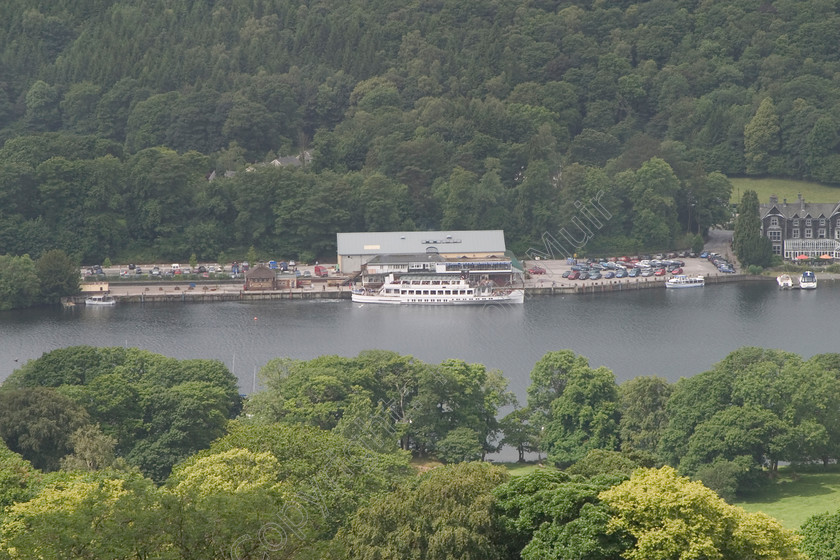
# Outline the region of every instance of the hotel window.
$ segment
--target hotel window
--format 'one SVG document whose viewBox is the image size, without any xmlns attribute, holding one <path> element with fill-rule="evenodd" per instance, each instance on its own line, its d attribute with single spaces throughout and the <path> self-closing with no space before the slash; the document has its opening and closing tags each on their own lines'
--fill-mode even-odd
<svg viewBox="0 0 840 560">
<path fill-rule="evenodd" d="M 812 230 L 811 228 L 807 228 L 806 230 L 805 228 L 805 238 L 808 239 L 812 238 Z"/>
<path fill-rule="evenodd" d="M 826 238 L 826 229 L 824 228 L 819 228 L 818 231 L 818 238 L 822 239 Z"/>
<path fill-rule="evenodd" d="M 797 219 L 793 219 L 793 223 L 791 224 L 795 227 L 798 227 L 799 225 L 799 220 Z M 838 224 L 840 224 L 840 220 L 838 220 Z"/>
<path fill-rule="evenodd" d="M 780 244 L 774 244 L 773 246 L 773 250 L 774 254 L 779 255 L 782 253 L 781 246 Z"/>
<path fill-rule="evenodd" d="M 805 221 L 805 225 L 807 226 L 811 226 L 812 224 L 812 220 L 810 219 L 806 219 Z"/>
<path fill-rule="evenodd" d="M 800 230 L 798 229 L 793 229 L 792 232 L 792 238 L 797 239 L 800 237 Z"/>
<path fill-rule="evenodd" d="M 824 219 L 820 219 L 819 222 L 820 222 L 819 225 L 821 226 L 825 226 L 826 224 L 826 220 Z"/>
<path fill-rule="evenodd" d="M 840 240 L 840 227 L 836 228 L 838 229 L 835 229 L 835 238 L 836 240 Z"/>
<path fill-rule="evenodd" d="M 778 222 L 778 218 L 776 217 L 771 217 L 770 224 L 771 227 L 778 227 L 779 223 Z"/>
<path fill-rule="evenodd" d="M 770 231 L 768 234 L 771 241 L 781 241 L 781 231 Z"/>
</svg>

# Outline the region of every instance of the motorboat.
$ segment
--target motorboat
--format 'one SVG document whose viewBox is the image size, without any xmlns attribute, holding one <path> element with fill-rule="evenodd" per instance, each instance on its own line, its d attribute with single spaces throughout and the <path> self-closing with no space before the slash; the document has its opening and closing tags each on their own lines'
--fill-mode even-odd
<svg viewBox="0 0 840 560">
<path fill-rule="evenodd" d="M 799 280 L 799 285 L 800 289 L 817 289 L 817 280 L 815 274 L 811 271 L 804 271 Z"/>
<path fill-rule="evenodd" d="M 791 289 L 793 286 L 793 281 L 790 275 L 786 274 L 782 274 L 776 278 L 778 284 L 781 289 Z"/>
<path fill-rule="evenodd" d="M 116 304 L 116 300 L 112 296 L 108 295 L 94 295 L 86 298 L 85 301 L 85 305 L 96 306 L 112 306 Z"/>
<path fill-rule="evenodd" d="M 703 276 L 697 276 L 691 277 L 684 275 L 677 275 L 665 281 L 666 288 L 690 288 L 703 287 L 705 284 L 705 280 Z"/>
</svg>

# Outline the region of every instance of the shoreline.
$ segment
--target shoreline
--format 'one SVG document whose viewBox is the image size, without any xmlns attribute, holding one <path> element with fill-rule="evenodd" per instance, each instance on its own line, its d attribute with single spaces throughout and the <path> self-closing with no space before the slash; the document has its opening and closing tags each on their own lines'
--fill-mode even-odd
<svg viewBox="0 0 840 560">
<path fill-rule="evenodd" d="M 227 301 L 269 301 L 321 299 L 346 300 L 351 299 L 351 290 L 344 287 L 326 287 L 322 289 L 300 288 L 277 290 L 244 291 L 241 284 L 210 282 L 205 284 L 197 283 L 196 287 L 168 283 L 123 283 L 112 284 L 109 293 L 119 303 L 213 303 Z M 665 277 L 659 278 L 648 277 L 589 281 L 551 281 L 554 285 L 545 285 L 546 280 L 536 281 L 532 278 L 524 288 L 526 296 L 583 295 L 654 289 L 665 289 Z M 736 274 L 705 274 L 706 285 L 748 282 L 775 282 L 775 276 Z M 62 303 L 67 307 L 84 304 L 87 294 L 62 298 Z M 824 280 L 835 280 L 838 278 L 820 278 Z"/>
</svg>

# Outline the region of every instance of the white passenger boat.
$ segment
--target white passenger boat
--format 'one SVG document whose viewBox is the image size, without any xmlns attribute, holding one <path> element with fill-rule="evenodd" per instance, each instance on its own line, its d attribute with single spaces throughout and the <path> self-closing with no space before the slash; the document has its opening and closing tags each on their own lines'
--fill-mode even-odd
<svg viewBox="0 0 840 560">
<path fill-rule="evenodd" d="M 491 282 L 472 282 L 467 275 L 435 274 L 405 274 L 397 278 L 390 273 L 382 286 L 376 290 L 366 289 L 353 290 L 352 301 L 362 303 L 404 304 L 425 305 L 458 305 L 500 303 L 509 303 L 520 304 L 524 302 L 524 290 L 520 288 L 499 287 Z"/>
<path fill-rule="evenodd" d="M 703 287 L 705 283 L 704 277 L 700 276 L 693 277 L 689 277 L 685 275 L 677 275 L 665 281 L 666 288 L 686 288 Z"/>
<path fill-rule="evenodd" d="M 776 280 L 778 284 L 781 289 L 789 289 L 793 287 L 793 281 L 790 275 L 786 274 L 779 275 Z"/>
<path fill-rule="evenodd" d="M 116 300 L 112 296 L 108 295 L 93 295 L 95 296 L 90 296 L 85 299 L 85 304 L 93 306 L 112 306 L 116 304 Z"/>
<path fill-rule="evenodd" d="M 799 285 L 800 289 L 817 289 L 817 280 L 814 273 L 811 271 L 804 271 L 799 280 Z"/>
</svg>

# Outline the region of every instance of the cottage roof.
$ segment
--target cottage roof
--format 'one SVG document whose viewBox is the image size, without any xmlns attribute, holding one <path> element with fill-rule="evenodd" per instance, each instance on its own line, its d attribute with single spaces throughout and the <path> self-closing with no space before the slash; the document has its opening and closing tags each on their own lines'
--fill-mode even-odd
<svg viewBox="0 0 840 560">
<path fill-rule="evenodd" d="M 387 254 L 398 255 L 415 254 L 431 252 L 454 254 L 484 253 L 488 252 L 502 255 L 505 251 L 504 231 L 500 230 L 474 230 L 470 231 L 455 231 L 443 232 L 439 231 L 411 232 L 357 232 L 337 234 L 338 255 L 380 255 Z"/>
<path fill-rule="evenodd" d="M 261 279 L 272 279 L 276 278 L 276 271 L 272 270 L 267 267 L 263 265 L 258 265 L 258 266 L 249 270 L 246 274 L 246 279 L 252 279 L 256 280 Z"/>
</svg>

